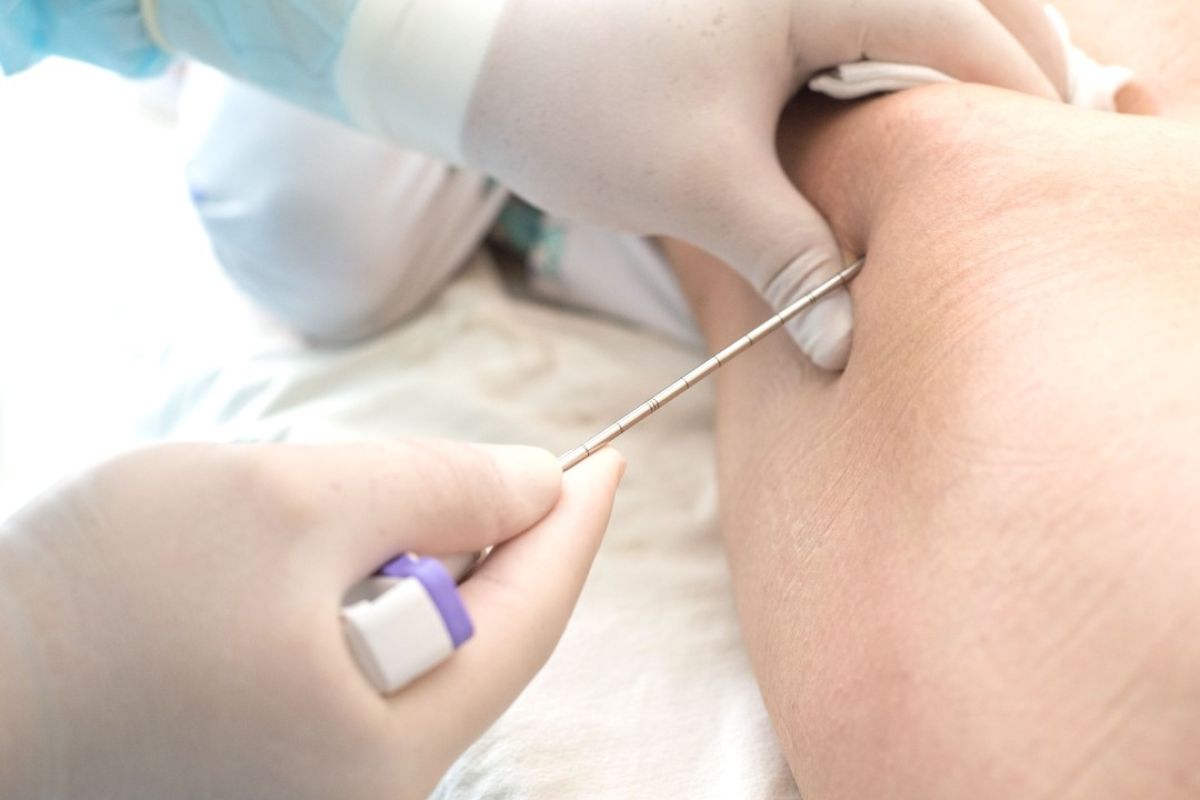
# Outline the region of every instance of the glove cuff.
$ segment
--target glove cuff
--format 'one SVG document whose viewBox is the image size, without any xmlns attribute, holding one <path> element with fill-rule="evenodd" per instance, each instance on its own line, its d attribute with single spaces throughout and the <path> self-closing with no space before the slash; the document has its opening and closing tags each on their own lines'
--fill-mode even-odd
<svg viewBox="0 0 1200 800">
<path fill-rule="evenodd" d="M 504 6 L 504 0 L 361 0 L 351 19 L 336 73 L 338 92 L 352 122 L 370 132 L 420 149 L 455 163 L 462 163 L 463 128 L 469 105 Z"/>
</svg>

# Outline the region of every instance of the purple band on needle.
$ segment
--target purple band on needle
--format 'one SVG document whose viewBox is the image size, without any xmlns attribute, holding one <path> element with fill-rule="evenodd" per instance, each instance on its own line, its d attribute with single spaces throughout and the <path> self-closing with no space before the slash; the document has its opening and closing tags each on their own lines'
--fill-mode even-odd
<svg viewBox="0 0 1200 800">
<path fill-rule="evenodd" d="M 379 571 L 380 575 L 400 580 L 414 578 L 420 582 L 438 610 L 453 644 L 456 649 L 472 637 L 474 630 L 473 624 L 463 603 L 453 578 L 440 562 L 435 559 L 403 555 L 389 562 Z"/>
</svg>

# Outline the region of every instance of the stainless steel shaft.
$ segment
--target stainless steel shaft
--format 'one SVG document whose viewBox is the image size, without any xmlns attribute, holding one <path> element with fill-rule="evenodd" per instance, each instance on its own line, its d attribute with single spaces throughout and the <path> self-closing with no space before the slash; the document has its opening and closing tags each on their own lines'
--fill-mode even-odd
<svg viewBox="0 0 1200 800">
<path fill-rule="evenodd" d="M 564 472 L 573 468 L 677 398 L 770 334 L 783 327 L 786 323 L 804 313 L 834 292 L 846 286 L 859 274 L 866 260 L 861 259 L 811 291 L 671 384 L 661 391 L 582 444 L 558 457 Z"/>
</svg>

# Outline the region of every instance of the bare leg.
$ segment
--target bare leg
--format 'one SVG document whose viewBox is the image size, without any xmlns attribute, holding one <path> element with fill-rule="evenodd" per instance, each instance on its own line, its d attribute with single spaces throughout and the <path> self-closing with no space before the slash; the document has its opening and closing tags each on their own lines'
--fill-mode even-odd
<svg viewBox="0 0 1200 800">
<path fill-rule="evenodd" d="M 870 253 L 869 266 L 854 288 L 859 324 L 851 366 L 840 379 L 813 371 L 781 336 L 726 371 L 720 382 L 718 423 L 725 531 L 748 648 L 797 781 L 806 797 L 1195 796 L 1200 784 L 1200 543 L 1195 534 L 1200 516 L 1200 411 L 1200 246 L 1200 136 L 1194 128 L 1158 120 L 1095 115 L 990 90 L 949 86 L 866 103 L 805 129 L 787 125 L 781 143 L 796 181 L 828 214 L 849 251 Z M 728 340 L 767 313 L 752 293 L 724 268 L 696 251 L 674 244 L 675 263 L 712 342 Z"/>
</svg>

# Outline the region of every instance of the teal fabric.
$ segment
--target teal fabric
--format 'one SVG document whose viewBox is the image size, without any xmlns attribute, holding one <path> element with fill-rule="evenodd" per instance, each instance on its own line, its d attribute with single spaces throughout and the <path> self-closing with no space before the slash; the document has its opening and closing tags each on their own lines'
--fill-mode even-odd
<svg viewBox="0 0 1200 800">
<path fill-rule="evenodd" d="M 148 77 L 162 71 L 170 61 L 170 57 L 154 44 L 141 18 L 137 0 L 0 0 L 0 67 L 7 75 L 19 72 L 46 56 L 57 55 L 84 61 L 133 77 Z"/>
<path fill-rule="evenodd" d="M 546 222 L 545 215 L 541 211 L 518 198 L 513 197 L 506 205 L 491 235 L 493 243 L 504 247 L 518 255 L 526 257 L 531 253 L 541 240 L 545 232 Z"/>
<path fill-rule="evenodd" d="M 488 239 L 494 245 L 502 247 L 520 258 L 534 276 L 549 279 L 557 279 L 561 270 L 566 232 L 563 224 L 550 218 L 542 211 L 520 199 L 514 197 L 508 202 Z"/>
</svg>

